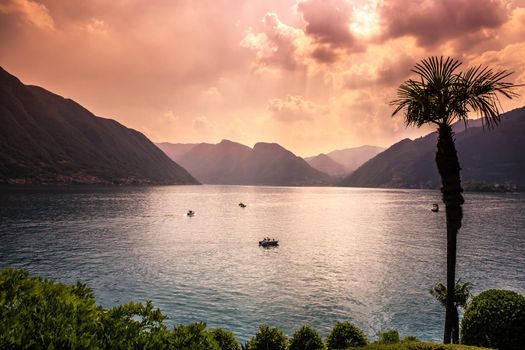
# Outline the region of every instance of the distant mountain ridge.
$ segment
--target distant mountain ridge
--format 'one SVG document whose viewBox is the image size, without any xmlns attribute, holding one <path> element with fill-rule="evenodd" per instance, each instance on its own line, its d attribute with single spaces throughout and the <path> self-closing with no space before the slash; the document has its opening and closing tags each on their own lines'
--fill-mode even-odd
<svg viewBox="0 0 525 350">
<path fill-rule="evenodd" d="M 341 176 L 349 174 L 350 172 L 346 167 L 332 159 L 328 155 L 321 153 L 320 155 L 305 158 L 309 165 L 318 170 L 326 173 L 332 176 Z"/>
<path fill-rule="evenodd" d="M 256 143 L 253 148 L 228 140 L 224 140 L 217 144 L 201 143 L 189 147 L 185 144 L 175 144 L 161 143 L 157 144 L 166 154 L 172 155 L 172 159 L 182 165 L 200 181 L 206 184 L 257 185 L 294 186 L 319 185 L 326 185 L 330 183 L 330 176 L 313 168 L 303 159 L 275 143 Z"/>
<path fill-rule="evenodd" d="M 188 172 L 170 159 L 140 132 L 126 127 L 114 120 L 97 117 L 73 100 L 67 99 L 36 86 L 24 85 L 14 76 L 0 67 L 0 183 L 61 183 L 144 184 L 194 184 L 198 183 Z"/>
<path fill-rule="evenodd" d="M 337 150 L 327 153 L 329 157 L 346 167 L 350 173 L 354 171 L 367 161 L 376 155 L 385 150 L 385 148 L 381 147 L 368 145 L 364 145 L 359 147 Z"/>
<path fill-rule="evenodd" d="M 464 129 L 463 123 L 458 123 L 454 126 L 456 146 L 461 167 L 461 176 L 464 186 L 481 183 L 492 184 L 512 184 L 522 189 L 525 188 L 525 125 L 525 106 L 506 113 L 502 115 L 500 125 L 491 130 L 481 127 L 482 123 L 478 120 L 470 121 L 468 129 Z M 415 140 L 405 139 L 397 143 L 368 161 L 339 184 L 344 186 L 359 187 L 422 188 L 439 188 L 441 185 L 434 158 L 436 150 L 437 135 L 435 132 Z"/>
<path fill-rule="evenodd" d="M 334 176 L 348 175 L 368 160 L 386 149 L 376 146 L 365 145 L 359 147 L 342 149 L 333 151 L 326 154 L 321 153 L 320 155 L 304 158 L 310 165 L 316 169 Z"/>
</svg>

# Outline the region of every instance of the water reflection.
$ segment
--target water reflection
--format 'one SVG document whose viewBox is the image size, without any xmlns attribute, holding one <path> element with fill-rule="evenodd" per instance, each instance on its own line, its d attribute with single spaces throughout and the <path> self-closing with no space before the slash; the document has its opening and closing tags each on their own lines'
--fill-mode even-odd
<svg viewBox="0 0 525 350">
<path fill-rule="evenodd" d="M 437 340 L 441 339 L 443 310 L 428 293 L 431 285 L 445 279 L 445 253 L 444 212 L 431 213 L 431 204 L 439 201 L 440 195 L 435 191 L 328 188 L 288 188 L 233 186 L 192 186 L 188 187 L 153 187 L 121 188 L 85 187 L 3 190 L 0 196 L 0 265 L 25 267 L 38 274 L 69 282 L 79 279 L 94 288 L 98 300 L 106 307 L 132 300 L 151 300 L 170 316 L 170 322 L 183 323 L 205 320 L 210 325 L 230 328 L 243 340 L 254 334 L 259 324 L 266 323 L 280 327 L 290 334 L 302 324 L 310 323 L 325 335 L 336 321 L 351 320 L 373 337 L 379 330 L 396 329 L 403 335 L 415 335 L 423 339 Z M 489 288 L 506 288 L 525 293 L 525 238 L 523 234 L 525 199 L 524 195 L 495 195 L 467 194 L 463 227 L 459 235 L 458 276 L 474 284 L 476 292 Z M 261 249 L 256 242 L 267 236 L 278 238 L 281 245 L 276 249 Z M 189 209 L 195 210 L 195 217 L 185 216 Z M 239 208 L 238 202 L 247 203 L 247 208 Z"/>
</svg>

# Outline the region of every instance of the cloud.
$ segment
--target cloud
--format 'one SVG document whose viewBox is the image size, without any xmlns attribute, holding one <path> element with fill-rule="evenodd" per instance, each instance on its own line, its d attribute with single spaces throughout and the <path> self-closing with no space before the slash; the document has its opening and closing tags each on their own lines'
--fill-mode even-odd
<svg viewBox="0 0 525 350">
<path fill-rule="evenodd" d="M 194 130 L 195 131 L 199 134 L 208 137 L 214 134 L 214 126 L 212 121 L 211 121 L 206 117 L 201 116 L 193 120 L 192 126 Z"/>
<path fill-rule="evenodd" d="M 299 154 L 312 154 L 370 143 L 386 146 L 404 137 L 421 136 L 431 129 L 405 128 L 402 118 L 390 118 L 392 109 L 387 102 L 395 98 L 396 89 L 408 76 L 413 65 L 429 55 L 450 55 L 464 61 L 464 67 L 481 64 L 517 72 L 510 79 L 525 84 L 525 45 L 525 0 L 417 0 L 325 0 L 269 0 L 263 1 L 225 0 L 186 1 L 178 0 L 137 0 L 114 1 L 100 0 L 79 1 L 63 0 L 0 0 L 0 65 L 26 83 L 42 86 L 54 92 L 77 101 L 98 115 L 115 118 L 127 126 L 144 131 L 155 140 L 178 142 L 216 142 L 226 137 L 249 145 L 264 139 L 279 142 Z M 522 97 L 511 101 L 511 107 L 525 104 L 525 93 L 522 89 Z M 506 111 L 508 101 L 502 100 Z"/>
<path fill-rule="evenodd" d="M 314 118 L 319 117 L 327 113 L 328 109 L 314 102 L 307 100 L 302 96 L 297 96 L 289 95 L 284 99 L 271 99 L 268 104 L 268 109 L 271 113 L 272 117 L 277 120 L 283 122 L 293 122 L 303 120 L 310 120 Z"/>
<path fill-rule="evenodd" d="M 311 57 L 315 59 L 317 62 L 330 64 L 336 62 L 338 58 L 338 54 L 333 50 L 328 47 L 324 46 L 319 46 L 313 50 L 311 54 Z"/>
<path fill-rule="evenodd" d="M 383 40 L 407 36 L 415 37 L 419 46 L 424 47 L 430 47 L 455 38 L 478 32 L 484 29 L 491 29 L 499 27 L 507 21 L 508 15 L 507 0 L 441 0 L 437 1 L 425 0 L 385 0 L 379 6 L 378 10 L 383 31 L 382 36 Z"/>
<path fill-rule="evenodd" d="M 389 50 L 382 52 L 378 52 L 375 50 L 369 54 L 369 58 L 352 64 L 336 78 L 342 79 L 342 82 L 337 81 L 336 85 L 350 89 L 383 88 L 396 86 L 411 75 L 411 69 L 418 60 L 406 53 L 401 52 L 397 55 L 389 55 Z"/>
<path fill-rule="evenodd" d="M 300 0 L 295 7 L 305 23 L 305 33 L 312 38 L 318 43 L 328 45 L 332 48 L 342 48 L 350 50 L 354 49 L 356 43 L 355 39 L 350 30 L 350 24 L 352 17 L 352 8 L 349 1 L 341 0 Z"/>
<path fill-rule="evenodd" d="M 480 55 L 470 57 L 469 65 L 474 66 L 479 65 L 488 66 L 495 70 L 503 70 L 512 71 L 513 73 L 507 80 L 511 81 L 521 86 L 516 89 L 516 92 L 522 96 L 525 96 L 525 60 L 522 59 L 525 55 L 525 42 L 522 42 L 509 45 L 501 50 L 487 51 Z M 507 110 L 523 106 L 523 99 L 518 98 L 511 100 L 504 98 L 500 98 L 505 110 Z"/>
<path fill-rule="evenodd" d="M 38 28 L 51 30 L 55 29 L 55 23 L 49 12 L 48 8 L 45 5 L 35 1 L 27 0 L 6 0 L 2 3 L 0 3 L 0 14 L 11 15 L 17 15 L 26 23 L 30 24 Z"/>
<path fill-rule="evenodd" d="M 311 39 L 312 43 L 310 51 L 310 56 L 319 63 L 330 64 L 334 63 L 344 54 L 360 52 L 366 49 L 363 43 L 355 37 L 351 28 L 357 24 L 352 22 L 354 10 L 349 0 L 299 0 L 296 6 L 296 11 L 300 16 L 305 26 L 305 34 Z"/>
<path fill-rule="evenodd" d="M 160 122 L 167 124 L 170 124 L 175 123 L 180 121 L 180 117 L 174 114 L 172 110 L 170 110 L 161 115 Z"/>
<path fill-rule="evenodd" d="M 304 39 L 304 34 L 301 30 L 284 24 L 280 20 L 277 14 L 273 13 L 268 13 L 263 17 L 264 32 L 256 34 L 250 30 L 240 44 L 244 47 L 252 49 L 256 52 L 258 62 L 264 65 L 272 65 L 281 67 L 287 70 L 295 70 L 301 67 L 301 63 L 298 57 L 300 45 L 300 41 Z"/>
<path fill-rule="evenodd" d="M 102 20 L 96 18 L 92 18 L 85 26 L 86 30 L 91 33 L 97 33 L 102 34 L 107 33 L 107 27 L 106 23 Z"/>
</svg>

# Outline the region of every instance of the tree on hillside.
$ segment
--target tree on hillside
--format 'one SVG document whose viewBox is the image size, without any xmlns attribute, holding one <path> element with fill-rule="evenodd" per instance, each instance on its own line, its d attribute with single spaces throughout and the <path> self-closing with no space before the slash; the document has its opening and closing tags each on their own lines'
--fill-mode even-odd
<svg viewBox="0 0 525 350">
<path fill-rule="evenodd" d="M 405 81 L 399 86 L 396 99 L 389 103 L 395 107 L 392 117 L 400 111 L 404 112 L 405 124 L 420 127 L 425 124 L 431 123 L 436 125 L 438 130 L 437 150 L 435 159 L 442 183 L 441 191 L 446 210 L 447 242 L 447 292 L 444 343 L 450 343 L 454 324 L 454 316 L 457 311 L 454 302 L 457 233 L 461 227 L 463 197 L 460 176 L 460 169 L 451 126 L 456 121 L 463 121 L 467 125 L 470 112 L 479 114 L 488 128 L 496 126 L 500 120 L 500 105 L 499 94 L 509 99 L 518 95 L 512 90 L 517 86 L 504 80 L 512 73 L 504 70 L 496 72 L 486 67 L 479 66 L 471 68 L 464 72 L 457 72 L 462 63 L 452 58 L 429 57 L 416 64 L 412 71 L 419 76 L 417 80 L 411 79 Z"/>
</svg>

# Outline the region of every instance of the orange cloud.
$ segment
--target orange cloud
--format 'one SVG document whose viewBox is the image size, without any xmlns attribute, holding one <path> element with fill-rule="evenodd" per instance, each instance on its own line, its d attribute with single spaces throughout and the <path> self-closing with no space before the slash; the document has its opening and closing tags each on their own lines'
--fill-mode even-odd
<svg viewBox="0 0 525 350">
<path fill-rule="evenodd" d="M 12 14 L 18 16 L 21 20 L 38 28 L 53 30 L 55 27 L 55 23 L 46 6 L 36 1 L 26 0 L 7 0 L 0 4 L 0 14 L 8 15 Z"/>
<path fill-rule="evenodd" d="M 464 66 L 483 64 L 516 72 L 511 78 L 520 83 L 525 82 L 524 70 L 525 4 L 522 0 L 427 0 L 423 1 L 387 0 L 270 0 L 255 2 L 236 0 L 175 1 L 171 0 L 83 1 L 55 0 L 0 0 L 0 65 L 27 83 L 42 86 L 77 101 L 99 115 L 114 118 L 126 125 L 144 132 L 155 141 L 188 142 L 217 142 L 225 138 L 252 145 L 258 141 L 279 142 L 302 156 L 368 143 L 387 146 L 402 138 L 419 136 L 429 131 L 404 127 L 402 118 L 391 118 L 390 100 L 394 98 L 397 86 L 410 75 L 410 68 L 421 59 L 430 55 L 451 55 L 464 61 Z M 525 104 L 525 96 L 504 104 L 505 109 Z"/>
<path fill-rule="evenodd" d="M 383 27 L 383 39 L 388 39 L 409 36 L 415 37 L 419 46 L 426 47 L 433 46 L 447 40 L 478 32 L 484 29 L 496 28 L 505 23 L 508 18 L 507 5 L 509 1 L 501 0 L 486 0 L 482 1 L 468 0 L 449 0 L 431 1 L 409 0 L 384 0 L 378 9 Z"/>
<path fill-rule="evenodd" d="M 304 33 L 300 30 L 284 24 L 280 21 L 278 15 L 274 13 L 268 13 L 263 17 L 264 32 L 256 34 L 250 31 L 248 33 L 241 43 L 242 46 L 252 49 L 256 51 L 258 62 L 264 65 L 276 65 L 288 70 L 294 70 L 298 68 L 302 65 L 299 56 L 300 41 L 304 39 Z"/>
<path fill-rule="evenodd" d="M 327 108 L 306 99 L 302 96 L 293 96 L 289 95 L 284 99 L 273 99 L 269 101 L 268 108 L 273 118 L 279 121 L 288 122 L 303 120 L 311 120 L 316 117 L 321 117 L 327 113 Z"/>
<path fill-rule="evenodd" d="M 350 25 L 353 10 L 350 2 L 345 0 L 300 0 L 296 6 L 298 12 L 306 25 L 305 33 L 312 38 L 319 44 L 325 44 L 333 48 L 343 48 L 352 51 L 358 48 L 356 41 L 350 29 Z"/>
</svg>

